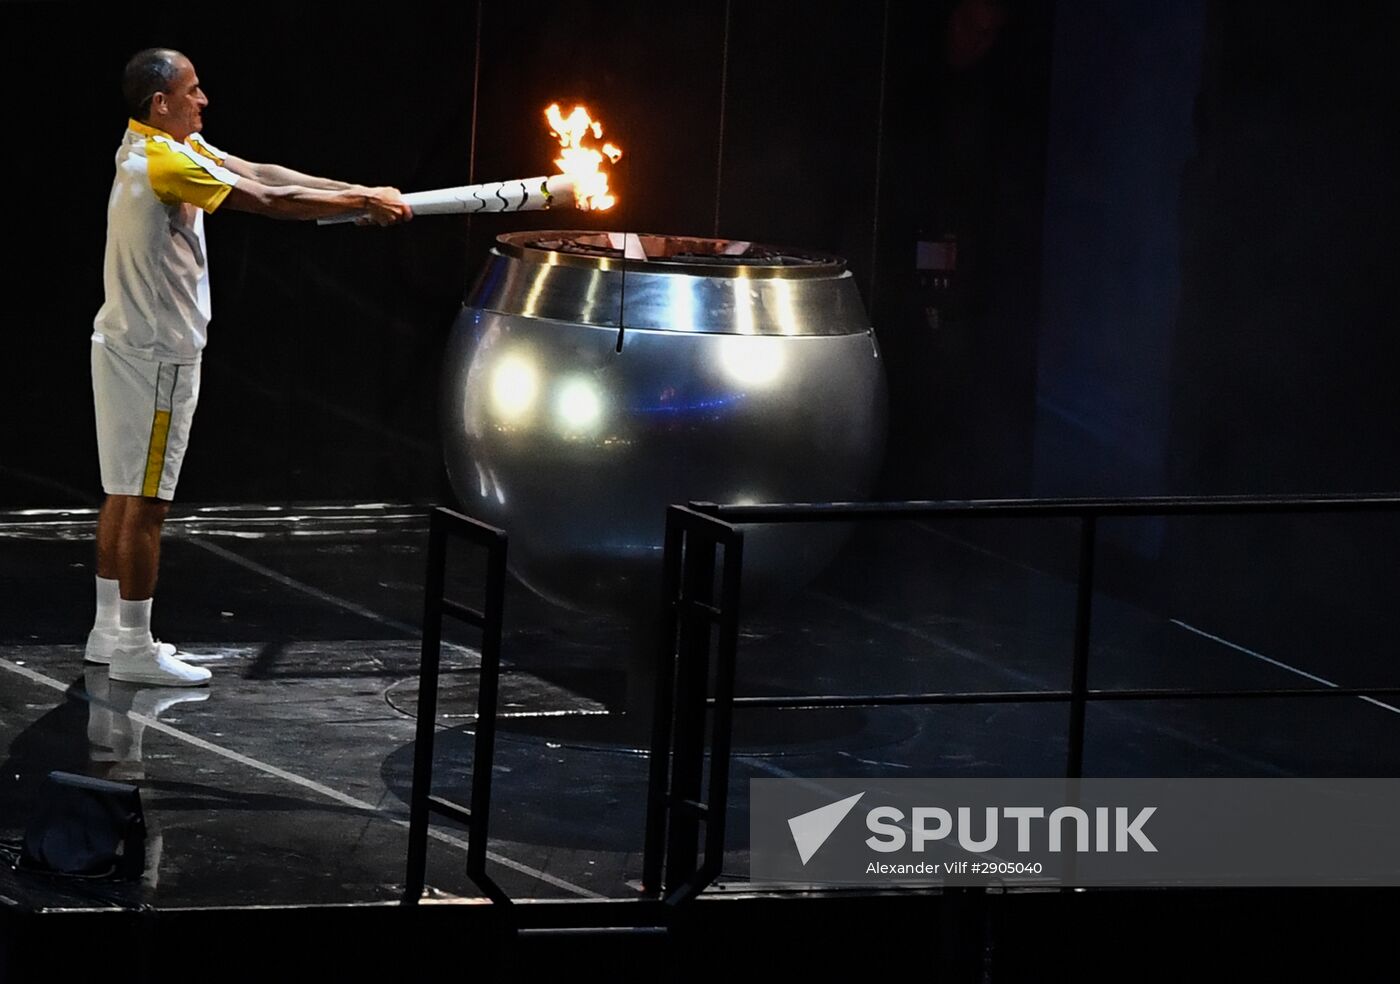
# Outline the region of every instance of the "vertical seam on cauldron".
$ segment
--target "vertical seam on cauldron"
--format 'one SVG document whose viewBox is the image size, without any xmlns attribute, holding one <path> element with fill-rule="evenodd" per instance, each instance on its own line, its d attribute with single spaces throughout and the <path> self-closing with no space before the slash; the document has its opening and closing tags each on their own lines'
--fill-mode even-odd
<svg viewBox="0 0 1400 984">
<path fill-rule="evenodd" d="M 627 264 L 626 255 L 626 239 L 628 234 L 624 227 L 623 238 L 620 287 L 619 296 L 619 324 L 615 352 L 620 354 L 623 348 L 625 331 L 625 293 Z"/>
</svg>

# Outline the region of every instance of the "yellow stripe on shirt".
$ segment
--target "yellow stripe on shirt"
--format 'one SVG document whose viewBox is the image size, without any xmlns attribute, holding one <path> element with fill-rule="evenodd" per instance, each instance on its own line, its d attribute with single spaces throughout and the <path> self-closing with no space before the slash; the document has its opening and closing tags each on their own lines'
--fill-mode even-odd
<svg viewBox="0 0 1400 984">
<path fill-rule="evenodd" d="M 225 155 L 211 146 L 198 134 L 191 134 L 186 141 L 196 152 L 222 166 L 225 165 Z"/>
<path fill-rule="evenodd" d="M 230 191 L 235 178 L 230 176 L 228 181 L 222 180 L 215 174 L 213 169 L 223 170 L 211 159 L 202 164 L 191 149 L 184 149 L 170 137 L 154 136 L 146 140 L 146 152 L 150 185 L 156 197 L 165 204 L 190 203 L 208 212 L 215 211 Z"/>
</svg>

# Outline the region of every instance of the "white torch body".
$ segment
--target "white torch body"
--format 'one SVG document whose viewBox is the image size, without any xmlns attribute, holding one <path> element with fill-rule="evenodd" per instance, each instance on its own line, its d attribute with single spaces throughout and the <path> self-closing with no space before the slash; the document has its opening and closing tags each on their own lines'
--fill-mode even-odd
<svg viewBox="0 0 1400 984">
<path fill-rule="evenodd" d="M 574 204 L 574 181 L 566 175 L 556 174 L 515 180 L 453 187 L 405 194 L 402 200 L 412 208 L 414 215 L 495 213 L 540 210 Z M 364 212 L 317 220 L 319 224 L 334 224 L 353 221 L 363 217 Z"/>
</svg>

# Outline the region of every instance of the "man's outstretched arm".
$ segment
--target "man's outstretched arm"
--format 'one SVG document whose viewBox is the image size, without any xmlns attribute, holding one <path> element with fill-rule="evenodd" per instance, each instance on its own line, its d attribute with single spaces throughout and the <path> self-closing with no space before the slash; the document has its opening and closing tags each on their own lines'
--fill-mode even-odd
<svg viewBox="0 0 1400 984">
<path fill-rule="evenodd" d="M 254 180 L 263 185 L 274 187 L 294 185 L 315 190 L 342 191 L 363 189 L 360 185 L 309 175 L 280 165 L 250 162 L 227 154 L 222 165 L 241 177 Z"/>
<path fill-rule="evenodd" d="M 334 188 L 315 187 L 295 183 L 270 185 L 231 166 L 230 169 L 241 178 L 228 192 L 223 204 L 227 207 L 273 218 L 293 220 L 327 218 L 353 213 L 363 213 L 367 221 L 383 226 L 411 220 L 412 209 L 404 203 L 397 189 L 388 187 L 372 188 L 333 182 Z"/>
</svg>

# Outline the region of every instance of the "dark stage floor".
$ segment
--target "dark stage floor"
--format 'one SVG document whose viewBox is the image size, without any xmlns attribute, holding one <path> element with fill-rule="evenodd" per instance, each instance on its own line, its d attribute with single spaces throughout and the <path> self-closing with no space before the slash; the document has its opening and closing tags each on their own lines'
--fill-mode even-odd
<svg viewBox="0 0 1400 984">
<path fill-rule="evenodd" d="M 199 509 L 171 517 L 155 614 L 156 633 L 199 655 L 215 673 L 211 688 L 193 692 L 135 688 L 81 663 L 81 647 L 92 613 L 91 512 L 31 512 L 0 515 L 0 842 L 18 842 L 41 782 L 53 768 L 139 783 L 154 836 L 141 885 L 66 882 L 0 868 L 0 896 L 12 906 L 187 907 L 393 901 L 403 890 L 427 514 L 421 508 L 371 505 L 289 509 Z M 1064 688 L 1068 683 L 1075 586 L 963 539 L 966 529 L 905 522 L 863 527 L 834 566 L 798 596 L 745 618 L 740 650 L 740 693 Z M 646 777 L 642 715 L 626 713 L 627 624 L 563 611 L 514 586 L 508 592 L 502 727 L 497 752 L 491 851 L 496 880 L 516 898 L 634 898 L 640 872 Z M 744 712 L 740 718 L 723 892 L 762 887 L 747 885 L 747 780 L 774 776 L 1053 776 L 1064 772 L 1067 711 L 1057 704 Z M 1084 772 L 1096 776 L 1395 775 L 1400 768 L 1399 710 L 1375 699 L 1227 701 L 1090 705 Z M 1375 682 L 1379 669 L 1365 653 L 1317 654 L 1316 660 L 1249 650 L 1208 627 L 1141 610 L 1103 594 L 1096 598 L 1091 686 L 1284 687 Z M 435 791 L 463 802 L 470 769 L 475 643 L 469 631 L 449 629 Z M 435 826 L 427 880 L 439 898 L 468 897 L 463 830 Z M 471 594 L 474 564 L 453 555 L 450 591 Z"/>
</svg>

